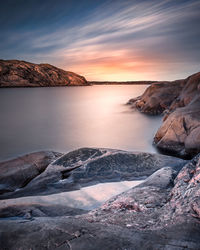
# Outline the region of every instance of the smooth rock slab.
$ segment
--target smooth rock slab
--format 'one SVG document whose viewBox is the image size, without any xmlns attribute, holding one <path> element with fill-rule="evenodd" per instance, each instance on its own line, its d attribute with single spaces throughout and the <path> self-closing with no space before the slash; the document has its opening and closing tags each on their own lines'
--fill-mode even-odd
<svg viewBox="0 0 200 250">
<path fill-rule="evenodd" d="M 0 245 L 1 249 L 17 250 L 38 249 L 42 250 L 45 249 L 53 250 L 57 249 L 62 250 L 70 249 L 85 250 L 117 250 L 115 249 L 123 250 L 127 249 L 132 250 L 150 249 L 154 250 L 163 249 L 177 250 L 186 249 L 199 249 L 200 240 L 199 239 L 199 233 L 200 227 L 199 223 L 187 223 L 180 225 L 176 225 L 159 230 L 151 231 L 140 231 L 129 228 L 109 224 L 97 223 L 98 222 L 92 223 L 85 219 L 73 217 L 62 217 L 58 218 L 38 218 L 33 221 L 0 221 Z"/>
<path fill-rule="evenodd" d="M 42 173 L 53 160 L 62 155 L 62 154 L 54 152 L 46 151 L 41 151 L 43 152 L 38 152 L 25 155 L 12 160 L 9 160 L 4 162 L 0 162 L 0 194 L 11 192 L 15 191 L 16 189 L 23 188 L 33 179 Z"/>
<path fill-rule="evenodd" d="M 186 106 L 181 108 L 177 108 L 174 112 L 169 115 L 157 132 L 154 138 L 155 143 L 160 150 L 172 153 L 181 157 L 188 157 L 195 156 L 200 150 L 200 94 L 193 99 L 193 101 Z"/>
<path fill-rule="evenodd" d="M 16 197 L 38 195 L 44 195 L 75 190 L 85 186 L 103 182 L 126 180 L 134 180 L 143 179 L 150 175 L 159 169 L 168 166 L 179 169 L 184 165 L 185 161 L 180 159 L 168 156 L 146 153 L 130 152 L 119 150 L 88 148 L 83 148 L 67 153 L 49 164 L 41 174 L 37 175 L 29 181 L 27 185 L 23 186 L 19 189 L 14 191 L 6 192 L 0 195 L 0 199 L 12 198 Z M 23 177 L 23 173 L 19 168 L 20 174 L 20 178 Z M 14 159 L 12 167 L 14 170 Z M 1 165 L 0 167 L 0 174 L 1 172 Z M 14 185 L 13 191 L 16 187 Z"/>
</svg>

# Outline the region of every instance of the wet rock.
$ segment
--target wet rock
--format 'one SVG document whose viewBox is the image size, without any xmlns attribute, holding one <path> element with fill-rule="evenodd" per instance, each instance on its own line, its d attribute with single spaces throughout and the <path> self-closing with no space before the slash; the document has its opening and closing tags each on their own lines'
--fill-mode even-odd
<svg viewBox="0 0 200 250">
<path fill-rule="evenodd" d="M 16 60 L 0 60 L 0 87 L 34 87 L 57 86 L 72 86 L 89 85 L 84 77 L 74 73 L 60 69 L 49 64 L 36 64 L 28 62 Z"/>
</svg>

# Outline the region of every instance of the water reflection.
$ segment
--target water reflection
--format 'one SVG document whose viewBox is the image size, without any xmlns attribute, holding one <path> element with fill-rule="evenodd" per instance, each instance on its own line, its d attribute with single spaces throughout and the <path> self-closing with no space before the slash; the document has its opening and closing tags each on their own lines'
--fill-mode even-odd
<svg viewBox="0 0 200 250">
<path fill-rule="evenodd" d="M 138 96 L 144 91 L 147 86 L 126 85 L 122 86 L 100 86 L 78 87 L 69 88 L 65 87 L 56 88 L 14 89 L 0 89 L 0 112 L 1 116 L 0 131 L 0 160 L 33 151 L 44 150 L 48 149 L 62 152 L 66 152 L 79 147 L 104 147 L 131 150 L 154 152 L 155 150 L 152 146 L 152 139 L 155 132 L 161 123 L 161 117 L 150 117 L 143 115 L 136 111 L 128 112 L 130 108 L 124 105 L 130 98 Z"/>
<path fill-rule="evenodd" d="M 73 191 L 69 192 L 65 192 L 46 196 L 39 196 L 27 197 L 5 200 L 1 201 L 1 205 L 0 207 L 4 207 L 12 205 L 31 204 L 36 204 L 40 203 L 40 204 L 63 205 L 70 207 L 83 209 L 90 210 L 99 207 L 103 203 L 112 197 L 125 191 L 143 182 L 144 181 L 123 181 L 121 182 L 103 183 L 87 187 L 85 187 L 80 190 Z"/>
</svg>

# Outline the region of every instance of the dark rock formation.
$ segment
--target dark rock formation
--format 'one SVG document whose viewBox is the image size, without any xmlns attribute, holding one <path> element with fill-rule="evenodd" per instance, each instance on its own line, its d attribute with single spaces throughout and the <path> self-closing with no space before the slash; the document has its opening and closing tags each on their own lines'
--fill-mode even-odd
<svg viewBox="0 0 200 250">
<path fill-rule="evenodd" d="M 79 189 L 82 187 L 102 182 L 126 180 L 130 180 L 143 179 L 150 175 L 157 170 L 161 168 L 169 165 L 175 168 L 182 166 L 185 162 L 179 159 L 167 156 L 147 153 L 133 153 L 124 151 L 105 149 L 83 148 L 68 153 L 55 160 L 58 154 L 49 152 L 44 152 L 32 154 L 27 156 L 0 164 L 0 180 L 1 190 L 0 199 L 37 195 L 43 195 L 75 190 Z"/>
<path fill-rule="evenodd" d="M 6 193 L 9 192 L 13 192 L 18 189 L 23 188 L 32 180 L 42 173 L 47 167 L 50 163 L 62 154 L 58 153 L 45 151 L 43 152 L 38 152 L 30 154 L 11 160 L 4 162 L 0 162 L 0 194 Z"/>
<path fill-rule="evenodd" d="M 181 249 L 199 249 L 200 243 L 199 233 L 200 229 L 200 203 L 199 199 L 200 181 L 200 155 L 190 161 L 185 161 L 171 157 L 156 160 L 157 155 L 145 154 L 136 154 L 127 152 L 126 155 L 136 155 L 134 170 L 139 169 L 142 157 L 147 166 L 153 165 L 153 169 L 158 169 L 140 185 L 112 198 L 100 207 L 85 214 L 81 214 L 85 211 L 75 211 L 73 216 L 66 216 L 68 213 L 59 207 L 57 213 L 54 207 L 39 207 L 35 204 L 9 207 L 5 205 L 3 200 L 0 206 L 0 249 L 65 249 L 106 249 L 168 249 L 172 250 Z M 88 161 L 92 161 L 96 157 L 106 157 L 101 149 L 82 149 L 71 153 L 71 157 L 65 155 L 52 163 L 57 171 L 56 163 L 73 171 L 81 169 L 80 180 L 87 178 L 90 168 L 95 179 L 93 168 L 102 166 L 100 165 L 88 165 Z M 111 165 L 106 159 L 107 164 L 99 170 L 98 175 L 103 174 L 105 167 Z M 123 151 L 106 150 L 114 156 L 114 152 L 122 153 Z M 116 158 L 112 164 L 112 170 L 116 164 L 120 158 Z M 169 163 L 163 164 L 167 158 Z"/>
<path fill-rule="evenodd" d="M 190 158 L 200 152 L 200 73 L 197 73 L 184 80 L 180 80 L 172 82 L 165 82 L 152 84 L 145 92 L 142 96 L 135 99 L 130 100 L 129 103 L 141 111 L 148 114 L 156 114 L 165 113 L 163 124 L 157 132 L 155 136 L 154 141 L 160 150 L 182 157 L 188 157 Z"/>
<path fill-rule="evenodd" d="M 74 73 L 60 69 L 49 64 L 36 64 L 28 62 L 16 60 L 0 60 L 0 87 L 38 87 L 61 86 L 77 86 L 88 85 L 86 80 L 84 77 Z"/>
</svg>

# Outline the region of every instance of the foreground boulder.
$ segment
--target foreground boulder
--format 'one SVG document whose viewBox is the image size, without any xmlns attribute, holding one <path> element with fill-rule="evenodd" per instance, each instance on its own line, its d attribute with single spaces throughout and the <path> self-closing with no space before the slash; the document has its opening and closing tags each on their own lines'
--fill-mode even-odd
<svg viewBox="0 0 200 250">
<path fill-rule="evenodd" d="M 0 181 L 1 189 L 0 199 L 12 198 L 16 197 L 53 194 L 66 191 L 70 191 L 79 189 L 82 187 L 104 182 L 126 180 L 132 180 L 143 179 L 162 167 L 169 166 L 176 168 L 180 168 L 186 161 L 172 157 L 147 153 L 136 153 L 119 150 L 90 148 L 83 148 L 68 153 L 58 158 L 58 153 L 49 152 L 45 153 L 41 152 L 33 154 L 9 161 L 0 164 L 0 173 L 1 177 Z"/>
<path fill-rule="evenodd" d="M 76 86 L 87 85 L 87 81 L 84 77 L 79 75 L 72 72 L 66 71 L 58 68 L 49 64 L 36 64 L 28 62 L 16 60 L 0 60 L 0 87 L 30 87 L 65 86 Z"/>
<path fill-rule="evenodd" d="M 146 154 L 141 153 L 139 159 L 137 154 L 125 152 L 128 154 L 136 155 L 134 169 L 139 168 L 142 161 L 138 160 L 143 156 L 144 168 L 149 165 L 149 157 L 157 166 L 157 170 L 151 175 L 141 184 L 112 198 L 100 207 L 87 213 L 75 211 L 71 216 L 59 206 L 56 213 L 55 208 L 33 205 L 27 205 L 8 207 L 3 209 L 4 200 L 1 203 L 0 216 L 0 249 L 88 249 L 86 250 L 99 249 L 137 249 L 199 249 L 200 241 L 199 235 L 200 225 L 200 204 L 199 200 L 200 192 L 200 155 L 196 156 L 192 161 L 185 161 L 171 157 L 167 157 L 169 161 L 168 164 L 160 164 L 160 160 L 156 161 L 156 155 Z M 88 172 L 92 171 L 93 165 L 88 166 L 86 161 L 93 159 L 98 156 L 104 158 L 108 162 L 105 155 L 101 155 L 102 149 L 83 149 L 72 152 L 71 157 L 64 155 L 53 162 L 55 163 L 70 167 L 75 170 L 82 167 L 80 181 L 88 176 Z M 105 165 L 103 169 L 97 164 L 99 169 L 98 175 L 104 175 Z M 80 167 L 75 165 L 80 156 L 84 162 L 79 161 Z M 112 154 L 117 153 L 117 151 L 107 150 L 107 154 Z M 118 160 L 112 162 L 113 170 Z M 176 165 L 171 164 L 177 160 Z"/>
<path fill-rule="evenodd" d="M 60 156 L 62 155 L 59 153 L 52 152 L 48 151 L 41 151 L 43 152 L 38 152 L 25 155 L 12 160 L 7 161 L 3 162 L 0 162 L 0 195 L 4 193 L 8 193 L 16 191 L 17 189 L 24 188 L 31 181 L 43 172 L 51 162 Z"/>
<path fill-rule="evenodd" d="M 178 108 L 173 112 L 169 115 L 157 132 L 155 136 L 154 140 L 157 146 L 160 150 L 174 154 L 183 157 L 190 157 L 195 155 L 200 152 L 200 96 L 196 95 L 196 97 L 186 106 L 182 108 Z"/>
<path fill-rule="evenodd" d="M 156 83 L 150 86 L 141 97 L 136 98 L 129 101 L 129 104 L 143 112 L 149 114 L 159 114 L 164 113 L 165 115 L 163 119 L 164 121 L 162 125 L 157 132 L 155 136 L 154 141 L 157 147 L 164 152 L 170 153 L 180 157 L 187 157 L 191 158 L 200 152 L 200 81 L 200 73 L 197 73 L 184 80 L 180 80 L 172 82 L 162 82 Z"/>
<path fill-rule="evenodd" d="M 189 249 L 198 250 L 200 242 L 199 237 L 199 233 L 200 227 L 198 222 L 194 220 L 190 224 L 186 223 L 157 230 L 139 230 L 122 226 L 100 222 L 91 222 L 87 219 L 74 217 L 55 217 L 51 218 L 47 217 L 41 217 L 31 221 L 15 221 L 8 220 L 0 221 L 0 245 L 2 249 L 16 250 L 37 249 L 45 250 L 46 249 L 53 250 L 57 249 L 68 250 L 74 249 L 81 250 L 115 250 L 117 249 L 122 250 L 126 249 L 145 250 L 153 249 L 158 250 L 168 249 L 173 250 L 180 250 Z"/>
</svg>

